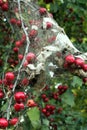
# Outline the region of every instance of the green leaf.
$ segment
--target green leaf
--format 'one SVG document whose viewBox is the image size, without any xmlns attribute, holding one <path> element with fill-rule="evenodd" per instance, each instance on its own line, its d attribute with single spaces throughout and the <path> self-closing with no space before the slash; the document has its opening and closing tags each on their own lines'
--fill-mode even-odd
<svg viewBox="0 0 87 130">
<path fill-rule="evenodd" d="M 43 125 L 41 129 L 42 130 L 49 130 L 49 128 L 48 127 Z"/>
<path fill-rule="evenodd" d="M 86 4 L 87 2 L 87 0 L 78 0 L 79 3 Z"/>
<path fill-rule="evenodd" d="M 75 105 L 74 99 L 74 95 L 72 94 L 73 93 L 68 91 L 62 95 L 62 101 L 71 106 L 71 107 Z"/>
<path fill-rule="evenodd" d="M 73 87 L 78 86 L 80 86 L 81 87 L 83 83 L 82 78 L 81 80 L 78 76 L 74 76 L 73 79 L 72 83 L 71 84 Z"/>
<path fill-rule="evenodd" d="M 30 120 L 28 117 L 28 115 L 24 115 L 24 122 L 22 124 L 23 130 L 33 130 Z"/>
<path fill-rule="evenodd" d="M 60 0 L 62 4 L 63 2 L 64 4 L 64 0 Z"/>
<path fill-rule="evenodd" d="M 31 108 L 27 113 L 33 127 L 34 129 L 35 127 L 35 130 L 39 129 L 37 130 L 39 130 L 40 126 L 41 128 L 40 116 L 40 112 L 37 107 L 33 107 L 35 108 Z"/>
<path fill-rule="evenodd" d="M 43 124 L 47 126 L 49 126 L 49 120 L 45 119 L 43 119 Z"/>
<path fill-rule="evenodd" d="M 55 2 L 53 5 L 51 2 L 50 6 L 50 10 L 54 12 L 55 14 L 58 10 L 58 4 Z"/>
<path fill-rule="evenodd" d="M 8 107 L 8 104 L 10 103 L 6 102 L 5 104 L 2 104 L 1 110 L 6 111 Z"/>
</svg>

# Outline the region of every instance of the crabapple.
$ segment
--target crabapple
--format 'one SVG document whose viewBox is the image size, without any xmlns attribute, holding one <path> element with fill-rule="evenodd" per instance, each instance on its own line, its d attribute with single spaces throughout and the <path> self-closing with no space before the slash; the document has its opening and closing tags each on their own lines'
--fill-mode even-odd
<svg viewBox="0 0 87 130">
<path fill-rule="evenodd" d="M 75 61 L 75 59 L 73 55 L 67 55 L 65 58 L 66 63 L 68 63 L 73 64 Z"/>
<path fill-rule="evenodd" d="M 26 94 L 23 92 L 17 92 L 14 94 L 14 98 L 16 102 L 24 102 L 26 98 Z"/>
<path fill-rule="evenodd" d="M 46 8 L 40 7 L 39 11 L 41 15 L 46 14 Z"/>
<path fill-rule="evenodd" d="M 75 61 L 75 65 L 79 67 L 82 67 L 84 63 L 84 60 L 80 58 L 76 58 Z"/>
<path fill-rule="evenodd" d="M 0 128 L 4 128 L 4 130 L 7 126 L 8 128 L 8 123 L 7 119 L 3 118 L 0 118 Z"/>
<path fill-rule="evenodd" d="M 29 52 L 26 57 L 26 59 L 29 63 L 30 62 L 36 58 L 35 54 L 31 52 Z"/>
<path fill-rule="evenodd" d="M 15 78 L 15 76 L 13 72 L 7 72 L 5 75 L 5 79 L 8 81 L 13 81 Z"/>
<path fill-rule="evenodd" d="M 24 109 L 24 104 L 22 103 L 16 103 L 14 106 L 15 111 L 19 112 L 19 111 Z"/>
<path fill-rule="evenodd" d="M 3 11 L 8 11 L 9 7 L 8 8 L 8 3 L 6 2 L 4 3 L 3 3 L 1 7 Z"/>
<path fill-rule="evenodd" d="M 30 107 L 35 107 L 36 105 L 36 104 L 33 99 L 29 99 L 27 102 L 27 106 Z"/>
<path fill-rule="evenodd" d="M 12 118 L 9 122 L 10 125 L 16 125 L 18 122 L 18 118 Z"/>
</svg>

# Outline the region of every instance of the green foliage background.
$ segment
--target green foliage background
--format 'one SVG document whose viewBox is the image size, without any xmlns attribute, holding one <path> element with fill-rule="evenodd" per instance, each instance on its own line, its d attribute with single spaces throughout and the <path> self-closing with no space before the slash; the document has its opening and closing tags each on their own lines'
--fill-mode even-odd
<svg viewBox="0 0 87 130">
<path fill-rule="evenodd" d="M 51 12 L 52 13 L 54 18 L 58 23 L 61 27 L 63 27 L 66 33 L 77 48 L 83 52 L 87 52 L 87 1 L 85 0 L 55 0 L 52 2 L 46 4 L 46 0 L 39 0 L 39 4 L 42 6 L 47 8 L 49 12 Z M 82 79 L 80 77 L 71 75 L 65 81 L 64 74 L 59 80 L 59 81 L 64 82 L 69 85 L 70 89 L 64 96 L 63 94 L 63 100 L 65 104 L 67 104 L 65 108 L 65 111 L 69 113 L 69 109 L 68 105 L 71 105 L 70 113 L 73 115 L 75 115 L 77 119 L 75 123 L 74 121 L 74 125 L 71 125 L 69 129 L 70 130 L 86 130 L 87 128 L 87 83 L 84 84 Z M 64 121 L 73 124 L 73 121 L 70 120 L 70 117 L 67 117 Z M 60 127 L 61 130 L 63 129 L 65 130 L 65 129 Z M 78 127 L 75 127 L 76 126 Z"/>
</svg>

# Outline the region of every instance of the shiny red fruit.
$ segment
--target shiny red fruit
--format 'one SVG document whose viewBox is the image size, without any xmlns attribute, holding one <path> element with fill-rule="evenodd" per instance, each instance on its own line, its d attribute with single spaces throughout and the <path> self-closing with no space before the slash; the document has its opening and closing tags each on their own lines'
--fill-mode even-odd
<svg viewBox="0 0 87 130">
<path fill-rule="evenodd" d="M 18 47 L 14 47 L 13 50 L 15 53 L 18 53 L 19 49 Z"/>
<path fill-rule="evenodd" d="M 20 41 L 16 41 L 15 43 L 16 47 L 21 47 L 22 45 L 22 41 L 18 40 Z"/>
<path fill-rule="evenodd" d="M 37 105 L 33 99 L 29 99 L 27 102 L 27 106 L 30 107 L 35 107 Z"/>
<path fill-rule="evenodd" d="M 17 20 L 16 22 L 17 26 L 21 27 L 22 23 L 21 24 L 21 20 Z"/>
<path fill-rule="evenodd" d="M 27 86 L 29 83 L 29 79 L 25 78 L 21 81 L 21 83 L 23 86 Z"/>
<path fill-rule="evenodd" d="M 26 57 L 26 59 L 28 62 L 32 62 L 31 61 L 35 60 L 36 57 L 34 53 L 30 52 L 29 52 Z"/>
<path fill-rule="evenodd" d="M 46 28 L 48 29 L 52 28 L 53 24 L 49 22 L 46 23 Z"/>
<path fill-rule="evenodd" d="M 67 55 L 65 58 L 65 62 L 68 63 L 73 64 L 75 61 L 75 59 L 73 55 Z"/>
<path fill-rule="evenodd" d="M 15 18 L 11 18 L 10 21 L 11 24 L 16 24 L 16 19 Z"/>
<path fill-rule="evenodd" d="M 5 79 L 8 81 L 13 81 L 15 78 L 15 76 L 13 72 L 7 72 L 5 75 Z"/>
<path fill-rule="evenodd" d="M 0 0 L 0 6 L 2 6 L 3 2 L 3 0 Z"/>
<path fill-rule="evenodd" d="M 82 68 L 83 68 L 84 71 L 87 71 L 87 64 L 83 64 Z"/>
<path fill-rule="evenodd" d="M 42 110 L 42 114 L 43 112 L 44 114 L 47 112 L 46 108 L 43 108 Z"/>
<path fill-rule="evenodd" d="M 24 102 L 26 98 L 26 94 L 23 92 L 16 92 L 14 95 L 14 100 L 15 98 L 16 102 Z"/>
<path fill-rule="evenodd" d="M 28 61 L 26 59 L 23 64 L 23 67 L 27 68 L 25 67 L 28 65 Z"/>
<path fill-rule="evenodd" d="M 18 118 L 14 118 L 10 120 L 9 123 L 11 125 L 16 125 L 18 122 Z"/>
<path fill-rule="evenodd" d="M 42 6 L 39 10 L 39 11 L 41 15 L 46 14 L 47 11 L 46 8 L 42 8 Z"/>
<path fill-rule="evenodd" d="M 87 83 L 87 77 L 85 77 L 84 79 L 83 77 L 83 82 L 86 83 Z"/>
<path fill-rule="evenodd" d="M 76 66 L 81 67 L 83 66 L 84 62 L 84 60 L 80 58 L 76 58 L 75 61 Z"/>
<path fill-rule="evenodd" d="M 4 4 L 3 3 L 1 7 L 3 11 L 8 11 L 9 7 L 8 8 L 8 3 L 6 1 Z"/>
<path fill-rule="evenodd" d="M 4 128 L 4 130 L 7 126 L 8 128 L 8 123 L 7 119 L 3 118 L 0 118 L 0 128 Z"/>
<path fill-rule="evenodd" d="M 30 30 L 29 34 L 29 38 L 33 38 L 37 36 L 38 32 L 37 30 L 33 29 L 31 30 Z"/>
<path fill-rule="evenodd" d="M 42 94 L 41 97 L 44 99 L 47 97 L 46 94 Z"/>
<path fill-rule="evenodd" d="M 19 112 L 20 111 L 24 109 L 24 104 L 22 103 L 16 103 L 14 106 L 15 111 Z"/>
<path fill-rule="evenodd" d="M 19 60 L 22 60 L 23 59 L 23 55 L 21 54 L 19 54 L 18 57 Z"/>
<path fill-rule="evenodd" d="M 4 96 L 4 93 L 0 88 L 0 98 L 1 100 Z"/>
</svg>

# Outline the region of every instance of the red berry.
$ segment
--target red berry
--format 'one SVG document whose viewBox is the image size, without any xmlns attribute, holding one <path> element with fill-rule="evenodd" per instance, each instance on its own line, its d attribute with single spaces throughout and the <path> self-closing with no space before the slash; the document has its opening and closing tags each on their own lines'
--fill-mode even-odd
<svg viewBox="0 0 87 130">
<path fill-rule="evenodd" d="M 23 34 L 21 41 L 24 43 L 26 40 L 26 36 L 27 35 Z"/>
<path fill-rule="evenodd" d="M 56 107 L 52 105 L 51 106 L 51 110 L 53 110 L 54 111 Z"/>
<path fill-rule="evenodd" d="M 1 100 L 4 96 L 4 93 L 0 88 L 0 98 Z"/>
<path fill-rule="evenodd" d="M 73 55 L 67 55 L 65 58 L 65 62 L 68 63 L 73 64 L 75 61 L 75 59 Z"/>
<path fill-rule="evenodd" d="M 87 71 L 87 64 L 83 64 L 82 68 L 83 68 L 84 71 Z"/>
<path fill-rule="evenodd" d="M 32 38 L 36 37 L 38 33 L 37 30 L 33 29 L 31 31 L 30 29 L 29 36 L 31 38 Z"/>
<path fill-rule="evenodd" d="M 83 82 L 86 83 L 87 81 L 87 77 L 85 77 L 84 79 L 83 77 Z"/>
<path fill-rule="evenodd" d="M 36 105 L 36 104 L 33 99 L 29 99 L 27 102 L 27 106 L 30 107 L 35 107 Z"/>
<path fill-rule="evenodd" d="M 16 24 L 16 19 L 15 18 L 11 18 L 10 21 L 11 24 Z"/>
<path fill-rule="evenodd" d="M 0 86 L 2 84 L 2 80 L 0 78 Z"/>
<path fill-rule="evenodd" d="M 24 104 L 22 103 L 20 103 L 20 108 L 23 109 L 24 109 Z"/>
<path fill-rule="evenodd" d="M 61 86 L 60 84 L 58 87 L 58 91 L 59 89 L 61 91 L 63 88 L 62 84 Z"/>
<path fill-rule="evenodd" d="M 63 110 L 63 108 L 58 108 L 57 112 L 60 114 Z"/>
<path fill-rule="evenodd" d="M 34 60 L 35 60 L 36 57 L 34 53 L 31 52 L 27 54 L 26 59 L 29 63 L 30 62 Z"/>
<path fill-rule="evenodd" d="M 20 41 L 16 41 L 15 43 L 16 47 L 21 47 L 22 45 L 22 41 L 18 40 Z"/>
<path fill-rule="evenodd" d="M 0 128 L 4 128 L 4 130 L 7 126 L 8 128 L 8 123 L 7 119 L 3 118 L 0 118 Z"/>
<path fill-rule="evenodd" d="M 3 3 L 1 7 L 3 11 L 8 11 L 9 7 L 8 8 L 8 3 L 6 1 L 4 4 Z"/>
<path fill-rule="evenodd" d="M 18 122 L 18 118 L 14 118 L 10 120 L 9 123 L 11 125 L 16 125 Z"/>
<path fill-rule="evenodd" d="M 52 28 L 52 23 L 48 22 L 46 24 L 46 28 L 48 29 Z"/>
<path fill-rule="evenodd" d="M 51 106 L 47 104 L 45 108 L 47 108 L 45 109 L 49 111 L 51 108 Z"/>
<path fill-rule="evenodd" d="M 42 6 L 39 10 L 39 11 L 41 15 L 46 14 L 47 11 L 46 8 L 42 8 Z"/>
<path fill-rule="evenodd" d="M 63 86 L 64 91 L 66 91 L 68 88 L 68 86 Z"/>
<path fill-rule="evenodd" d="M 0 6 L 2 6 L 3 2 L 3 0 L 0 0 Z"/>
<path fill-rule="evenodd" d="M 59 97 L 59 94 L 58 93 L 54 93 L 53 96 L 53 97 L 56 101 Z"/>
<path fill-rule="evenodd" d="M 29 80 L 26 78 L 24 78 L 21 82 L 21 83 L 23 86 L 27 86 L 29 84 Z"/>
<path fill-rule="evenodd" d="M 69 68 L 69 64 L 65 62 L 63 66 L 64 66 L 65 69 Z"/>
<path fill-rule="evenodd" d="M 14 65 L 17 65 L 19 63 L 18 60 L 15 60 L 14 63 Z"/>
<path fill-rule="evenodd" d="M 18 57 L 19 60 L 22 60 L 23 59 L 23 55 L 21 54 L 19 54 Z"/>
<path fill-rule="evenodd" d="M 21 20 L 17 20 L 16 22 L 17 26 L 21 27 L 22 23 L 21 25 Z"/>
<path fill-rule="evenodd" d="M 16 103 L 14 106 L 15 111 L 19 112 L 20 110 L 24 109 L 24 104 L 22 103 Z"/>
<path fill-rule="evenodd" d="M 84 60 L 80 58 L 76 58 L 75 61 L 76 66 L 81 67 L 83 66 L 84 62 Z"/>
<path fill-rule="evenodd" d="M 23 67 L 25 67 L 29 64 L 27 60 L 25 60 L 23 64 Z"/>
<path fill-rule="evenodd" d="M 44 107 L 42 110 L 42 113 L 44 113 L 44 115 L 47 111 Z"/>
<path fill-rule="evenodd" d="M 44 100 L 46 98 L 46 94 L 42 94 L 41 96 Z"/>
<path fill-rule="evenodd" d="M 48 102 L 49 101 L 49 97 L 48 99 L 47 97 L 43 99 L 44 102 Z"/>
<path fill-rule="evenodd" d="M 16 54 L 19 50 L 19 48 L 18 47 L 14 47 L 13 50 Z"/>
<path fill-rule="evenodd" d="M 9 89 L 13 89 L 13 86 L 15 85 L 11 84 L 9 85 Z"/>
<path fill-rule="evenodd" d="M 50 112 L 46 112 L 45 115 L 46 117 L 47 115 L 47 117 L 51 115 Z"/>
<path fill-rule="evenodd" d="M 14 98 L 16 101 L 17 102 L 24 102 L 26 98 L 26 94 L 23 92 L 16 92 L 14 96 Z"/>
<path fill-rule="evenodd" d="M 5 79 L 8 81 L 12 81 L 16 78 L 15 77 L 13 72 L 7 72 L 5 75 Z"/>
</svg>

